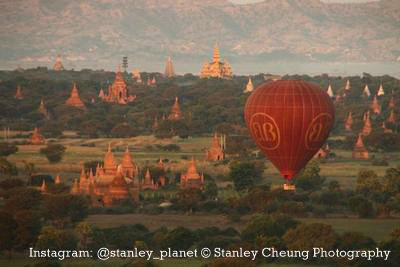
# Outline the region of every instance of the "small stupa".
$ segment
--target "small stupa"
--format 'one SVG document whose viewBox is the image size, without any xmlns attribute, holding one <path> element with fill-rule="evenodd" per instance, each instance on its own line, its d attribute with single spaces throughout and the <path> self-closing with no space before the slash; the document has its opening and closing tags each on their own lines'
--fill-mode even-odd
<svg viewBox="0 0 400 267">
<path fill-rule="evenodd" d="M 378 90 L 377 95 L 378 96 L 383 96 L 384 95 L 384 91 L 382 83 L 381 83 Z"/>
<path fill-rule="evenodd" d="M 334 95 L 333 90 L 331 86 L 331 85 L 330 83 L 327 90 L 327 94 L 332 98 L 334 98 Z"/>
<path fill-rule="evenodd" d="M 366 84 L 363 91 L 363 95 L 368 98 L 371 94 L 369 88 L 367 84 Z"/>
<path fill-rule="evenodd" d="M 45 139 L 40 134 L 40 132 L 38 128 L 35 128 L 33 132 L 32 137 L 30 139 L 30 143 L 35 145 L 39 145 L 45 143 Z"/>
<path fill-rule="evenodd" d="M 365 120 L 364 125 L 362 130 L 362 134 L 363 136 L 367 136 L 371 133 L 372 129 L 370 118 L 368 115 L 367 118 Z"/>
<path fill-rule="evenodd" d="M 15 94 L 14 98 L 18 100 L 22 100 L 24 98 L 22 92 L 21 86 L 19 85 L 18 85 L 16 90 L 16 94 Z"/>
<path fill-rule="evenodd" d="M 345 122 L 345 129 L 349 131 L 353 130 L 351 128 L 353 123 L 352 112 L 350 111 Z"/>
<path fill-rule="evenodd" d="M 182 119 L 182 115 L 179 104 L 178 99 L 178 97 L 175 97 L 175 102 L 171 110 L 171 112 L 168 117 L 169 120 L 178 120 Z"/>
<path fill-rule="evenodd" d="M 375 95 L 373 100 L 371 104 L 371 108 L 375 114 L 380 114 L 381 112 L 381 105 L 380 105 L 376 95 Z"/>
<path fill-rule="evenodd" d="M 369 155 L 368 156 L 368 152 L 364 145 L 361 134 L 359 134 L 358 137 L 357 141 L 354 147 L 352 155 L 354 159 L 362 159 L 360 160 L 368 159 Z"/>
<path fill-rule="evenodd" d="M 350 90 L 351 88 L 350 81 L 348 80 L 346 81 L 345 90 Z"/>
<path fill-rule="evenodd" d="M 174 70 L 173 63 L 171 58 L 170 56 L 167 58 L 165 70 L 165 75 L 167 78 L 171 78 L 175 75 Z"/>
<path fill-rule="evenodd" d="M 61 55 L 58 55 L 56 59 L 56 61 L 53 67 L 53 68 L 55 71 L 59 71 L 64 70 L 63 63 L 62 65 Z"/>
<path fill-rule="evenodd" d="M 78 90 L 75 82 L 74 84 L 71 93 L 70 97 L 67 99 L 66 104 L 67 105 L 82 109 L 86 108 L 85 107 L 85 105 L 81 100 L 79 96 Z"/>
</svg>

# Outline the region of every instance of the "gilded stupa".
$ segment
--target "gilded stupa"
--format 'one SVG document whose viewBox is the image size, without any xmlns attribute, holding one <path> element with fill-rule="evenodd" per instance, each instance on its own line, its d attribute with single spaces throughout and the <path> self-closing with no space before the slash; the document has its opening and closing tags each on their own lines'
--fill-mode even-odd
<svg viewBox="0 0 400 267">
<path fill-rule="evenodd" d="M 201 72 L 200 77 L 203 78 L 209 78 L 213 77 L 220 78 L 232 78 L 233 74 L 232 73 L 232 69 L 229 63 L 225 60 L 226 61 L 221 61 L 220 58 L 220 54 L 218 45 L 216 43 L 214 50 L 213 61 L 204 63 Z"/>
<path fill-rule="evenodd" d="M 178 97 L 176 97 L 175 100 L 175 102 L 171 110 L 171 112 L 168 117 L 169 120 L 180 120 L 182 119 L 182 115 L 179 104 L 178 99 Z"/>
<path fill-rule="evenodd" d="M 71 106 L 78 108 L 84 109 L 85 108 L 85 104 L 82 101 L 79 96 L 78 90 L 75 82 L 74 84 L 71 93 L 70 97 L 67 99 L 66 104 L 66 105 Z"/>
<path fill-rule="evenodd" d="M 197 170 L 194 158 L 192 157 L 191 161 L 189 162 L 188 169 L 186 173 L 182 173 L 181 176 L 180 185 L 181 189 L 193 188 L 197 188 L 203 190 L 204 188 L 204 175 L 202 174 L 200 175 L 197 171 Z"/>
<path fill-rule="evenodd" d="M 359 134 L 358 137 L 357 141 L 354 147 L 352 156 L 353 156 L 354 159 L 359 159 L 363 160 L 364 159 L 368 159 L 368 152 L 364 145 L 361 134 Z"/>
<path fill-rule="evenodd" d="M 167 59 L 166 63 L 165 72 L 165 76 L 168 78 L 170 78 L 174 76 L 175 74 L 172 60 L 170 56 Z"/>
<path fill-rule="evenodd" d="M 249 75 L 248 82 L 244 91 L 244 93 L 252 92 L 254 89 L 254 85 L 253 85 L 251 77 Z"/>
</svg>

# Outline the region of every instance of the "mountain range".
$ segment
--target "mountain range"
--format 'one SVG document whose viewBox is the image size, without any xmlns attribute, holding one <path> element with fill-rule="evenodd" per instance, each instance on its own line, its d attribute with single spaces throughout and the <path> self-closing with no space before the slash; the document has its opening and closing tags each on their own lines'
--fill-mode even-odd
<svg viewBox="0 0 400 267">
<path fill-rule="evenodd" d="M 400 0 L 383 0 L 375 2 L 351 4 L 325 3 L 318 0 L 267 0 L 256 4 L 236 5 L 226 0 L 64 0 L 17 0 L 0 2 L 0 67 L 46 65 L 51 67 L 57 54 L 61 54 L 66 67 L 85 67 L 114 69 L 124 55 L 129 57 L 130 66 L 159 62 L 163 64 L 167 56 L 171 55 L 174 59 L 198 62 L 199 70 L 203 61 L 211 59 L 213 46 L 218 42 L 223 58 L 230 62 L 239 62 L 243 59 L 250 60 L 272 60 L 326 62 L 393 62 L 400 61 Z"/>
</svg>

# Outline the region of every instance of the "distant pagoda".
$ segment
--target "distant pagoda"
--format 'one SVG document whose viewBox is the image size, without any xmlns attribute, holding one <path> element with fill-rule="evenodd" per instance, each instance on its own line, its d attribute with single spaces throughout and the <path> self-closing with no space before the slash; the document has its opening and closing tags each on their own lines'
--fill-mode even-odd
<svg viewBox="0 0 400 267">
<path fill-rule="evenodd" d="M 389 102 L 389 107 L 390 109 L 394 109 L 395 107 L 395 103 L 396 105 L 395 100 L 393 95 L 392 95 Z"/>
<path fill-rule="evenodd" d="M 363 95 L 368 98 L 371 94 L 369 88 L 367 84 L 366 84 L 363 91 Z"/>
<path fill-rule="evenodd" d="M 178 97 L 176 97 L 175 100 L 175 102 L 171 110 L 171 112 L 168 117 L 169 120 L 180 120 L 182 119 L 182 115 L 179 104 L 178 99 Z"/>
<path fill-rule="evenodd" d="M 31 144 L 38 145 L 43 144 L 45 143 L 45 139 L 43 137 L 40 133 L 40 132 L 38 128 L 35 128 L 29 141 Z"/>
<path fill-rule="evenodd" d="M 361 160 L 368 159 L 369 155 L 368 156 L 368 152 L 364 145 L 361 133 L 360 135 L 359 133 L 358 138 L 353 150 L 352 157 L 355 159 L 359 159 Z"/>
<path fill-rule="evenodd" d="M 381 112 L 381 105 L 380 105 L 376 95 L 375 95 L 372 102 L 370 108 L 371 106 L 371 108 L 375 114 L 380 114 Z"/>
<path fill-rule="evenodd" d="M 350 111 L 347 117 L 345 124 L 345 129 L 349 131 L 353 130 L 351 128 L 353 123 L 352 112 Z"/>
<path fill-rule="evenodd" d="M 170 56 L 167 59 L 166 63 L 165 72 L 165 76 L 169 78 L 171 78 L 176 75 L 175 74 L 172 60 Z"/>
<path fill-rule="evenodd" d="M 387 120 L 388 124 L 389 123 L 395 124 L 396 122 L 396 116 L 393 110 L 393 108 L 390 112 L 390 114 Z"/>
<path fill-rule="evenodd" d="M 232 69 L 230 65 L 227 61 L 221 62 L 220 58 L 220 54 L 218 45 L 216 44 L 214 48 L 214 50 L 213 61 L 208 63 L 208 62 L 204 63 L 201 72 L 200 77 L 203 78 L 209 78 L 213 77 L 220 78 L 232 78 L 233 74 L 232 73 Z"/>
<path fill-rule="evenodd" d="M 55 184 L 57 185 L 62 184 L 62 180 L 60 176 L 61 175 L 57 175 L 55 179 Z"/>
<path fill-rule="evenodd" d="M 205 159 L 209 161 L 217 161 L 224 160 L 225 158 L 225 151 L 224 153 L 225 145 L 225 136 L 221 136 L 219 139 L 217 133 L 215 133 L 213 139 L 212 138 L 212 143 L 210 149 L 206 150 L 206 152 Z"/>
<path fill-rule="evenodd" d="M 350 90 L 351 88 L 350 81 L 348 80 L 346 81 L 345 90 Z"/>
<path fill-rule="evenodd" d="M 116 76 L 114 81 L 113 84 L 108 87 L 108 94 L 104 94 L 104 91 L 103 93 L 103 97 L 101 97 L 103 101 L 121 104 L 126 104 L 135 100 L 136 96 L 128 96 L 128 91 L 122 72 L 120 71 L 120 67 L 118 67 L 118 71 L 116 72 Z M 100 98 L 100 93 L 99 96 Z"/>
<path fill-rule="evenodd" d="M 66 105 L 71 106 L 82 109 L 86 108 L 85 107 L 85 105 L 81 100 L 79 96 L 78 90 L 75 82 L 74 84 L 71 93 L 70 97 L 67 99 L 66 104 Z"/>
<path fill-rule="evenodd" d="M 22 100 L 24 97 L 23 98 L 22 90 L 20 85 L 18 85 L 16 89 L 16 93 L 14 97 L 14 98 L 18 100 Z"/>
<path fill-rule="evenodd" d="M 254 88 L 251 77 L 249 75 L 248 82 L 244 91 L 244 93 L 252 92 L 254 89 Z"/>
<path fill-rule="evenodd" d="M 334 95 L 333 90 L 331 86 L 331 85 L 330 83 L 327 90 L 327 94 L 332 98 L 334 98 Z"/>
<path fill-rule="evenodd" d="M 372 129 L 371 123 L 369 115 L 367 115 L 365 121 L 364 120 L 364 125 L 362 130 L 362 134 L 363 136 L 367 136 L 371 133 Z"/>
<path fill-rule="evenodd" d="M 45 106 L 43 99 L 42 99 L 39 106 L 38 111 L 40 113 L 47 119 L 51 118 L 50 117 L 50 114 Z"/>
<path fill-rule="evenodd" d="M 382 83 L 381 83 L 378 90 L 377 95 L 378 96 L 383 96 L 384 95 L 384 91 Z"/>
<path fill-rule="evenodd" d="M 180 185 L 180 189 L 197 188 L 203 190 L 204 188 L 204 175 L 202 174 L 200 175 L 197 171 L 197 170 L 194 158 L 192 157 L 191 161 L 189 163 L 187 172 L 181 174 Z"/>
<path fill-rule="evenodd" d="M 64 70 L 63 63 L 62 65 L 61 55 L 58 55 L 56 59 L 56 61 L 53 67 L 53 68 L 55 71 L 59 71 Z"/>
<path fill-rule="evenodd" d="M 144 178 L 140 183 L 140 189 L 143 190 L 147 189 L 156 190 L 157 188 L 156 184 L 152 178 L 150 172 L 151 171 L 147 168 Z"/>
</svg>

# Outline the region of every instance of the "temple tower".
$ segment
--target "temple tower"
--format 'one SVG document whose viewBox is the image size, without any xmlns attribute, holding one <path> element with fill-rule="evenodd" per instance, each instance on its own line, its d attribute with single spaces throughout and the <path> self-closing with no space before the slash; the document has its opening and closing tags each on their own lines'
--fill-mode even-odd
<svg viewBox="0 0 400 267">
<path fill-rule="evenodd" d="M 350 81 L 348 80 L 346 81 L 345 90 L 347 90 L 347 91 L 351 89 Z"/>
<path fill-rule="evenodd" d="M 56 61 L 53 67 L 53 68 L 55 71 L 59 71 L 64 70 L 63 63 L 62 65 L 61 55 L 57 55 Z"/>
<path fill-rule="evenodd" d="M 173 63 L 171 58 L 170 56 L 167 58 L 165 70 L 165 75 L 167 78 L 171 78 L 175 75 L 174 70 Z"/>
<path fill-rule="evenodd" d="M 117 167 L 116 160 L 115 162 L 114 156 L 111 149 L 111 144 L 109 143 L 107 152 L 106 153 L 104 159 L 104 170 L 105 174 L 115 174 Z"/>
<path fill-rule="evenodd" d="M 371 94 L 369 88 L 367 84 L 366 84 L 363 91 L 363 95 L 368 98 Z"/>
<path fill-rule="evenodd" d="M 18 85 L 16 89 L 16 93 L 14 97 L 14 98 L 18 100 L 22 100 L 24 97 L 23 98 L 22 90 L 20 85 Z"/>
<path fill-rule="evenodd" d="M 251 92 L 255 89 L 254 88 L 251 77 L 249 75 L 248 82 L 244 91 L 244 93 Z"/>
<path fill-rule="evenodd" d="M 206 150 L 206 160 L 213 161 L 225 160 L 225 155 L 222 143 L 218 137 L 217 133 L 215 133 L 213 138 L 212 141 L 211 148 L 208 150 Z M 221 140 L 223 140 L 222 137 L 221 135 Z"/>
<path fill-rule="evenodd" d="M 352 156 L 353 156 L 354 159 L 359 159 L 363 160 L 364 159 L 368 159 L 369 155 L 368 156 L 368 152 L 364 145 L 361 134 L 359 134 L 358 137 L 357 141 L 354 147 Z"/>
<path fill-rule="evenodd" d="M 332 98 L 334 98 L 334 95 L 333 90 L 331 86 L 331 85 L 330 83 L 327 90 L 327 94 Z"/>
<path fill-rule="evenodd" d="M 84 109 L 85 107 L 85 105 L 81 100 L 79 96 L 78 90 L 75 82 L 74 84 L 71 93 L 70 97 L 67 99 L 66 104 L 67 105 L 72 106 L 78 108 Z"/>
<path fill-rule="evenodd" d="M 396 117 L 394 112 L 393 109 L 390 111 L 390 114 L 387 120 L 387 122 L 394 124 L 396 123 Z"/>
<path fill-rule="evenodd" d="M 384 95 L 384 91 L 382 83 L 381 83 L 378 90 L 377 95 L 378 96 L 383 96 Z"/>
<path fill-rule="evenodd" d="M 127 146 L 123 156 L 122 163 L 121 165 L 125 176 L 127 176 L 133 179 L 137 174 L 137 167 L 132 158 L 131 154 L 130 154 L 128 146 Z"/>
<path fill-rule="evenodd" d="M 179 104 L 178 99 L 178 97 L 176 97 L 175 100 L 173 107 L 172 107 L 170 115 L 168 117 L 169 120 L 180 120 L 182 119 L 182 115 Z"/>
<path fill-rule="evenodd" d="M 39 145 L 45 143 L 45 141 L 43 137 L 44 136 L 41 136 L 39 129 L 36 127 L 33 132 L 32 137 L 30 139 L 30 143 L 35 145 Z"/>
<path fill-rule="evenodd" d="M 371 123 L 369 115 L 366 116 L 368 117 L 366 117 L 362 131 L 362 135 L 364 136 L 368 136 L 371 133 L 372 129 Z"/>
<path fill-rule="evenodd" d="M 197 188 L 203 190 L 204 188 L 204 174 L 200 175 L 197 171 L 197 170 L 194 158 L 192 157 L 191 161 L 189 163 L 187 172 L 181 174 L 181 178 L 180 185 L 181 189 L 193 188 Z"/>
<path fill-rule="evenodd" d="M 381 105 L 380 105 L 376 95 L 375 95 L 373 100 L 371 104 L 371 108 L 375 114 L 380 114 L 381 112 Z"/>
<path fill-rule="evenodd" d="M 349 131 L 353 130 L 351 128 L 353 123 L 352 112 L 350 111 L 346 120 L 345 125 L 345 129 Z"/>
</svg>

